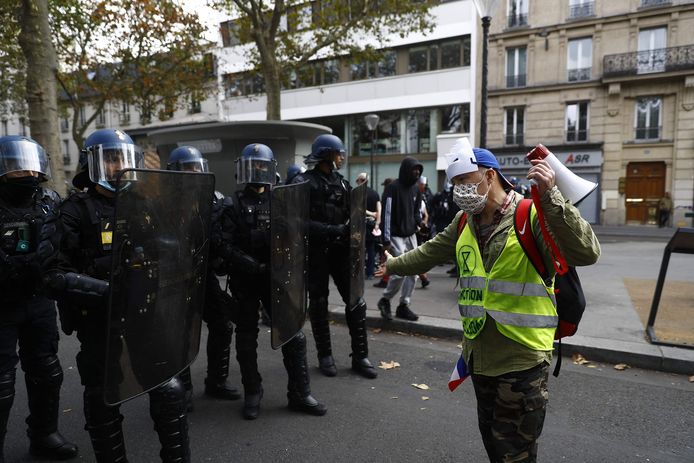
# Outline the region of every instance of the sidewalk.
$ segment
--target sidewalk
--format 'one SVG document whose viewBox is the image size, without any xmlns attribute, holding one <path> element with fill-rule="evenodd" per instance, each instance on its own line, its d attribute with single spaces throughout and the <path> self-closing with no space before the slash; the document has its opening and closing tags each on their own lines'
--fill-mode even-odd
<svg viewBox="0 0 694 463">
<path fill-rule="evenodd" d="M 690 375 L 694 375 L 694 349 L 652 345 L 646 340 L 644 326 L 633 305 L 623 279 L 628 278 L 656 279 L 659 270 L 663 249 L 674 229 L 669 229 L 669 234 L 658 235 L 663 229 L 643 230 L 641 235 L 632 231 L 632 236 L 625 233 L 610 235 L 596 227 L 596 232 L 601 239 L 602 253 L 600 261 L 594 266 L 578 269 L 587 299 L 587 306 L 577 335 L 562 339 L 563 356 L 579 353 L 589 360 L 610 363 L 625 363 L 633 367 Z M 434 268 L 428 275 L 432 283 L 424 290 L 418 280 L 410 306 L 420 317 L 416 323 L 397 319 L 387 322 L 382 319 L 376 305 L 383 290 L 372 286 L 376 280 L 368 280 L 365 285 L 365 299 L 368 305 L 367 322 L 368 327 L 428 336 L 461 339 L 462 329 L 456 301 L 456 279 L 446 275 L 449 265 Z M 673 254 L 668 271 L 668 278 L 675 274 L 677 280 L 694 281 L 694 272 L 691 272 L 694 256 Z M 329 300 L 332 318 L 344 324 L 344 307 L 335 288 L 332 284 Z M 394 298 L 391 302 L 394 312 L 399 300 Z M 643 231 L 651 234 L 643 237 Z"/>
</svg>

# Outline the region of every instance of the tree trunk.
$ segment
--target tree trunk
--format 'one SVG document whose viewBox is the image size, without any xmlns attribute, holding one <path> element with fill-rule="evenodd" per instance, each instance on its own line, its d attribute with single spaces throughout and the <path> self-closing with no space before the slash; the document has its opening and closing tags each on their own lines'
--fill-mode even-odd
<svg viewBox="0 0 694 463">
<path fill-rule="evenodd" d="M 22 0 L 21 29 L 19 37 L 19 43 L 27 63 L 26 74 L 26 100 L 28 105 L 31 137 L 43 146 L 50 157 L 52 179 L 48 185 L 64 197 L 66 192 L 65 177 L 59 134 L 59 120 L 57 104 L 56 74 L 57 70 L 57 60 L 49 28 L 47 0 Z"/>
<path fill-rule="evenodd" d="M 265 89 L 267 101 L 266 106 L 266 120 L 281 120 L 281 85 L 279 73 L 278 64 L 274 56 L 274 50 L 272 55 L 262 59 L 262 69 L 265 82 Z"/>
</svg>

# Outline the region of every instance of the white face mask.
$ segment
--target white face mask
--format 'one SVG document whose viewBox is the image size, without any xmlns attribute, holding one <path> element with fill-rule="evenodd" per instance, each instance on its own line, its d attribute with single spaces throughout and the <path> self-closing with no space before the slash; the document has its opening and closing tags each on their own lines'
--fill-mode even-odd
<svg viewBox="0 0 694 463">
<path fill-rule="evenodd" d="M 484 195 L 479 195 L 477 192 L 478 186 L 486 179 L 486 174 L 481 181 L 477 183 L 468 183 L 455 185 L 453 191 L 453 200 L 461 210 L 468 214 L 476 214 L 481 212 L 484 208 L 486 204 L 489 191 L 489 188 Z"/>
</svg>

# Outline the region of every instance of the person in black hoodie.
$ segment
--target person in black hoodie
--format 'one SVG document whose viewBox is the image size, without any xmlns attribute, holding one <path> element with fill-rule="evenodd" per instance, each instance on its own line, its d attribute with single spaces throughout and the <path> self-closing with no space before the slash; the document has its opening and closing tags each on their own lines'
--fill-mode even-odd
<svg viewBox="0 0 694 463">
<path fill-rule="evenodd" d="M 384 248 L 393 256 L 398 256 L 417 247 L 416 233 L 421 222 L 421 215 L 420 211 L 422 195 L 418 187 L 417 182 L 423 171 L 423 166 L 415 158 L 407 156 L 401 163 L 398 178 L 388 185 L 384 191 L 382 199 L 383 206 L 381 223 Z M 415 277 L 409 276 L 404 278 L 397 275 L 391 275 L 390 279 L 378 304 L 382 317 L 387 320 L 392 320 L 390 301 L 401 289 L 400 302 L 396 310 L 396 317 L 414 321 L 418 320 L 418 316 L 409 307 L 411 295 L 415 285 Z"/>
</svg>

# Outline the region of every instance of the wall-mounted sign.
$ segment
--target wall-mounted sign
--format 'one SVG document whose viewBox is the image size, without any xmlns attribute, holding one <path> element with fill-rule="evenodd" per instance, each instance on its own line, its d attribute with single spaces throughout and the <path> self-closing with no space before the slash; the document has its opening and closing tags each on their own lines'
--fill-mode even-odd
<svg viewBox="0 0 694 463">
<path fill-rule="evenodd" d="M 592 150 L 590 151 L 553 151 L 554 155 L 569 168 L 592 167 L 601 167 L 603 159 L 602 151 Z M 524 153 L 522 154 L 500 154 L 496 155 L 498 161 L 502 170 L 505 169 L 527 169 L 531 166 Z"/>
</svg>

